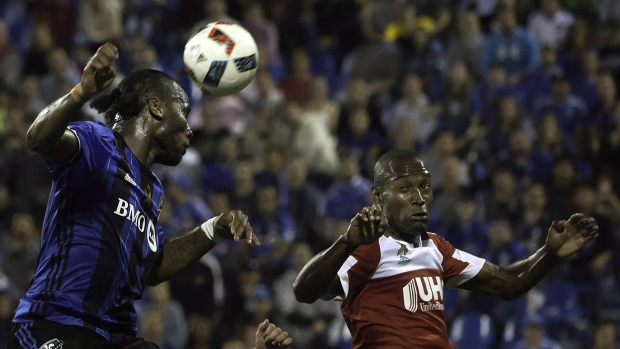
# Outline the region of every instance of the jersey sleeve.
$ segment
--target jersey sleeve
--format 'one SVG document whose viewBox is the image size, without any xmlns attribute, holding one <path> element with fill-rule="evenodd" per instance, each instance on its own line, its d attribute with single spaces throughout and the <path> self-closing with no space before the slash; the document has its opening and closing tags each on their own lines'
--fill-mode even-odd
<svg viewBox="0 0 620 349">
<path fill-rule="evenodd" d="M 485 262 L 485 260 L 456 248 L 444 239 L 434 234 L 430 237 L 432 238 L 443 258 L 442 264 L 443 272 L 443 278 L 447 287 L 451 288 L 455 288 L 472 278 L 481 270 Z"/>
<path fill-rule="evenodd" d="M 114 152 L 114 136 L 112 131 L 102 123 L 98 122 L 88 122 L 83 121 L 79 122 L 73 122 L 69 124 L 68 129 L 75 134 L 78 140 L 78 151 L 74 157 L 66 164 L 56 163 L 48 163 L 52 173 L 65 167 L 80 167 L 87 173 L 95 172 L 99 169 L 104 168 L 110 159 L 110 155 Z"/>
<path fill-rule="evenodd" d="M 380 258 L 380 247 L 378 241 L 370 245 L 364 245 L 357 248 L 351 256 L 347 259 L 338 272 L 338 276 L 344 292 L 344 297 L 339 296 L 333 299 L 340 301 L 346 299 L 349 294 L 363 285 L 377 269 Z"/>
</svg>

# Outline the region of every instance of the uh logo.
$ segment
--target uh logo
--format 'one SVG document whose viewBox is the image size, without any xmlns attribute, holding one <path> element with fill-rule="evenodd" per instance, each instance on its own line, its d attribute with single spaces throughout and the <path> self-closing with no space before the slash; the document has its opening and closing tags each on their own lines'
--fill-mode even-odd
<svg viewBox="0 0 620 349">
<path fill-rule="evenodd" d="M 416 312 L 418 309 L 424 312 L 435 310 L 444 310 L 443 299 L 443 279 L 439 276 L 423 276 L 419 277 L 415 277 L 403 287 L 403 297 L 405 308 L 412 312 Z"/>
</svg>

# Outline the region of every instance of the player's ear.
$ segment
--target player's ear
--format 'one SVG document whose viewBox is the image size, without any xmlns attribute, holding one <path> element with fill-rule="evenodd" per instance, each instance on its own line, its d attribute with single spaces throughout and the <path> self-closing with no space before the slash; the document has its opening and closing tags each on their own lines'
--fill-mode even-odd
<svg viewBox="0 0 620 349">
<path fill-rule="evenodd" d="M 156 97 L 152 97 L 148 100 L 147 104 L 148 103 L 149 112 L 151 116 L 158 120 L 162 120 L 164 115 L 163 104 L 161 100 Z"/>
<path fill-rule="evenodd" d="M 374 203 L 381 205 L 383 204 L 383 200 L 382 195 L 380 191 L 376 186 L 372 186 L 371 192 L 372 192 L 373 199 Z"/>
</svg>

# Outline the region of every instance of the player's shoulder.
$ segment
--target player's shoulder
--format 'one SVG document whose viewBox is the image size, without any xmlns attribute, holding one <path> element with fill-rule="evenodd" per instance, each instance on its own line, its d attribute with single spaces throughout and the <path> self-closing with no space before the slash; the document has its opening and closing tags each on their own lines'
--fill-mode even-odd
<svg viewBox="0 0 620 349">
<path fill-rule="evenodd" d="M 427 232 L 428 240 L 427 246 L 430 245 L 440 251 L 442 255 L 447 256 L 445 255 L 450 255 L 454 252 L 454 248 L 452 244 L 442 237 L 435 233 Z"/>
<path fill-rule="evenodd" d="M 103 136 L 110 136 L 113 134 L 112 130 L 102 123 L 98 121 L 76 121 L 74 122 L 70 122 L 68 128 L 75 131 L 84 133 L 89 134 L 95 134 Z"/>
</svg>

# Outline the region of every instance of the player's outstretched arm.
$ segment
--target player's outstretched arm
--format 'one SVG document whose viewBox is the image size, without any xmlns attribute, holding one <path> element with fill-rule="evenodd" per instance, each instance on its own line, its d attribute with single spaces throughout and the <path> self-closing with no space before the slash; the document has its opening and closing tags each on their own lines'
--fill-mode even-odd
<svg viewBox="0 0 620 349">
<path fill-rule="evenodd" d="M 520 297 L 541 281 L 559 261 L 570 256 L 578 251 L 589 242 L 598 236 L 598 226 L 593 218 L 586 218 L 581 212 L 573 215 L 566 221 L 554 221 L 549 229 L 546 244 L 531 256 L 525 259 L 500 267 L 487 262 L 475 277 L 461 285 L 461 288 L 489 293 L 505 300 L 513 300 Z"/>
<path fill-rule="evenodd" d="M 239 210 L 233 210 L 222 214 L 209 220 L 200 226 L 183 236 L 167 240 L 163 245 L 163 249 L 160 259 L 155 265 L 147 278 L 146 284 L 152 286 L 168 280 L 175 275 L 182 271 L 212 249 L 220 239 L 234 240 L 238 242 L 246 240 L 248 244 L 261 245 L 248 222 L 248 217 Z"/>
<path fill-rule="evenodd" d="M 305 303 L 312 303 L 324 296 L 330 296 L 343 295 L 344 291 L 337 275 L 338 271 L 350 255 L 361 245 L 370 244 L 378 240 L 387 226 L 387 222 L 380 206 L 376 204 L 366 207 L 353 218 L 346 233 L 340 236 L 332 246 L 318 254 L 307 263 L 294 282 L 294 291 L 297 301 Z"/>
<path fill-rule="evenodd" d="M 293 339 L 289 337 L 287 332 L 285 332 L 267 319 L 259 325 L 255 337 L 255 345 L 254 349 L 268 349 L 287 348 L 293 341 Z"/>
<path fill-rule="evenodd" d="M 83 72 L 80 83 L 74 87 L 70 93 L 60 98 L 41 111 L 27 132 L 27 145 L 29 149 L 38 153 L 47 160 L 55 162 L 67 162 L 77 153 L 79 145 L 77 138 L 67 127 L 72 118 L 83 105 L 96 94 L 110 85 L 115 78 L 115 74 L 111 67 L 112 63 L 118 58 L 118 48 L 109 42 L 100 47 L 87 64 Z"/>
</svg>

